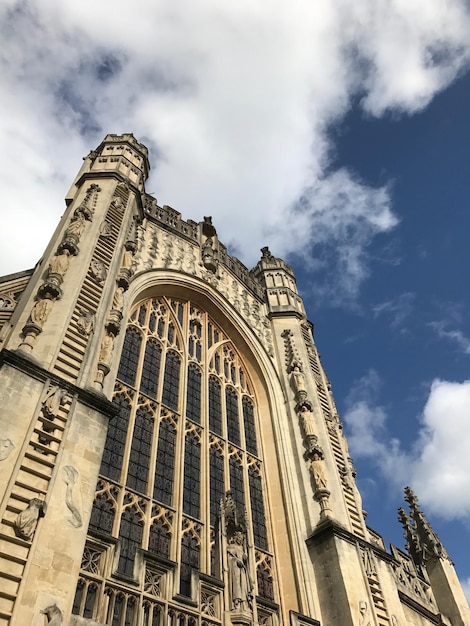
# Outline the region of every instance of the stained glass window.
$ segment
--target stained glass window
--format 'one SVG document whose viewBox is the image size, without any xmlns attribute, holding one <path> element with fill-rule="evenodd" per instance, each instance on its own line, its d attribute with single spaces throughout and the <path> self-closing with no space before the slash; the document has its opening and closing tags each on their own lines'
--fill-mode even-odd
<svg viewBox="0 0 470 626">
<path fill-rule="evenodd" d="M 232 388 L 228 387 L 226 389 L 226 413 L 228 437 L 231 442 L 239 446 L 240 446 L 240 431 L 238 409 L 238 396 Z"/>
<path fill-rule="evenodd" d="M 255 468 L 251 467 L 249 470 L 249 485 L 251 506 L 253 526 L 254 542 L 256 546 L 264 550 L 268 548 L 265 512 L 263 498 L 263 494 L 261 478 Z"/>
<path fill-rule="evenodd" d="M 230 489 L 232 492 L 235 501 L 237 505 L 240 509 L 244 509 L 245 502 L 244 491 L 243 469 L 239 461 L 235 457 L 231 457 L 229 461 L 230 483 Z"/>
<path fill-rule="evenodd" d="M 163 384 L 162 397 L 162 403 L 171 408 L 178 409 L 180 374 L 180 361 L 179 356 L 172 352 L 167 352 L 165 371 Z"/>
<path fill-rule="evenodd" d="M 121 358 L 117 377 L 130 386 L 134 386 L 141 346 L 142 336 L 138 330 L 135 327 L 131 326 L 127 328 L 123 346 Z"/>
<path fill-rule="evenodd" d="M 164 521 L 158 519 L 154 521 L 150 527 L 149 538 L 149 543 L 148 550 L 154 553 L 168 558 L 170 554 L 171 533 L 163 522 Z"/>
<path fill-rule="evenodd" d="M 122 468 L 123 458 L 125 448 L 130 408 L 129 402 L 123 394 L 114 395 L 113 401 L 119 408 L 119 413 L 114 418 L 110 420 L 100 470 L 101 474 L 116 481 L 120 480 Z"/>
<path fill-rule="evenodd" d="M 192 569 L 199 569 L 199 545 L 197 539 L 188 533 L 183 536 L 181 543 L 181 554 L 180 577 L 180 593 L 185 596 L 190 597 L 191 595 L 191 575 Z"/>
<path fill-rule="evenodd" d="M 140 386 L 140 391 L 153 398 L 156 397 L 158 384 L 162 350 L 157 341 L 149 340 L 146 346 L 141 379 Z"/>
<path fill-rule="evenodd" d="M 210 448 L 209 458 L 210 466 L 210 523 L 214 526 L 219 515 L 220 503 L 225 493 L 224 476 L 224 460 L 221 451 L 214 446 Z"/>
<path fill-rule="evenodd" d="M 188 366 L 187 384 L 187 393 L 186 412 L 186 416 L 199 424 L 200 422 L 201 408 L 201 371 L 196 367 L 192 365 Z"/>
<path fill-rule="evenodd" d="M 104 492 L 95 497 L 92 510 L 89 526 L 90 528 L 104 533 L 111 534 L 112 532 L 115 512 L 112 503 Z"/>
<path fill-rule="evenodd" d="M 222 420 L 221 397 L 221 390 L 220 383 L 214 377 L 210 377 L 209 382 L 209 428 L 215 433 L 221 435 L 222 433 Z"/>
<path fill-rule="evenodd" d="M 143 523 L 137 511 L 134 507 L 129 507 L 123 511 L 119 532 L 120 548 L 118 567 L 118 571 L 129 576 L 133 576 L 136 549 L 141 546 L 142 538 Z"/>
<path fill-rule="evenodd" d="M 200 444 L 198 438 L 192 433 L 187 433 L 185 440 L 184 467 L 183 509 L 184 513 L 196 518 L 200 518 Z"/>
<path fill-rule="evenodd" d="M 176 430 L 169 420 L 166 419 L 161 421 L 159 429 L 156 468 L 155 472 L 154 495 L 154 499 L 166 504 L 171 505 L 172 501 L 174 473 L 175 453 Z"/>
<path fill-rule="evenodd" d="M 257 448 L 257 442 L 255 426 L 254 419 L 254 411 L 253 404 L 250 399 L 245 396 L 242 401 L 244 425 L 245 431 L 245 439 L 246 447 L 247 451 L 254 455 L 258 455 Z"/>
<path fill-rule="evenodd" d="M 153 434 L 153 415 L 144 407 L 140 407 L 136 413 L 134 430 L 132 440 L 128 467 L 127 484 L 128 487 L 142 493 L 147 493 L 148 479 L 150 460 L 151 446 Z"/>
</svg>

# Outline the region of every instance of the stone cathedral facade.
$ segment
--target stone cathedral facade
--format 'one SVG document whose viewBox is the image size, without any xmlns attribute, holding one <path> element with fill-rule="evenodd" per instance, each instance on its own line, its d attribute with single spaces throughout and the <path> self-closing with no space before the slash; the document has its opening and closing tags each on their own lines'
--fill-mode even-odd
<svg viewBox="0 0 470 626">
<path fill-rule="evenodd" d="M 291 267 L 264 247 L 258 264 L 250 271 L 228 253 L 210 219 L 183 221 L 179 213 L 144 192 L 149 167 L 147 150 L 131 134 L 109 135 L 85 160 L 66 198 L 67 209 L 36 269 L 0 279 L 0 626 L 86 625 L 135 626 L 470 626 L 469 609 L 449 556 L 429 525 L 412 490 L 405 491 L 406 508 L 398 512 L 405 531 L 406 549 L 386 548 L 381 536 L 366 526 L 347 443 Z"/>
</svg>

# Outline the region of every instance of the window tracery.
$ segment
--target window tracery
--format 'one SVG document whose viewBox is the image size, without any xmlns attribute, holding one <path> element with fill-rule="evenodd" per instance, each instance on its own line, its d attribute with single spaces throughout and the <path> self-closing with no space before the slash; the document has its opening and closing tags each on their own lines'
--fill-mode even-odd
<svg viewBox="0 0 470 626">
<path fill-rule="evenodd" d="M 117 555 L 113 566 L 110 558 L 98 585 L 88 591 L 88 576 L 97 576 L 90 570 L 83 571 L 74 610 L 79 615 L 91 615 L 109 624 L 139 623 L 156 626 L 170 619 L 170 608 L 164 605 L 175 592 L 194 598 L 192 571 L 198 570 L 218 577 L 222 576 L 216 526 L 221 502 L 227 490 L 231 490 L 237 506 L 246 510 L 250 537 L 258 557 L 269 552 L 269 538 L 263 488 L 263 468 L 257 431 L 257 408 L 248 373 L 234 345 L 208 314 L 189 302 L 160 297 L 141 302 L 131 312 L 125 336 L 113 401 L 119 408 L 119 414 L 110 421 L 89 530 L 115 538 Z M 261 560 L 257 569 L 258 595 L 272 600 L 274 596 L 271 564 Z M 160 572 L 149 569 L 148 557 L 180 563 L 175 570 L 176 581 L 163 585 Z M 121 588 L 113 577 L 112 566 L 124 576 L 140 578 L 140 591 L 132 594 Z M 142 550 L 143 570 L 140 575 L 136 560 L 137 550 Z M 174 618 L 189 623 L 189 614 L 176 612 Z"/>
</svg>

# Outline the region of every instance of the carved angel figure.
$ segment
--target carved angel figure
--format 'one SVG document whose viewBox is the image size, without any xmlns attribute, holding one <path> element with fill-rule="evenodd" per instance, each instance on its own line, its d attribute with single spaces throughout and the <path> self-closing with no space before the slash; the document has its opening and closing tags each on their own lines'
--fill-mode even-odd
<svg viewBox="0 0 470 626">
<path fill-rule="evenodd" d="M 301 370 L 299 365 L 295 364 L 292 370 L 291 377 L 292 383 L 294 388 L 296 392 L 305 391 L 305 376 Z"/>
<path fill-rule="evenodd" d="M 310 466 L 310 471 L 312 475 L 316 490 L 322 490 L 327 488 L 327 483 L 324 471 L 323 462 L 319 454 L 315 452 L 311 461 Z"/>
<path fill-rule="evenodd" d="M 49 272 L 54 274 L 58 274 L 64 276 L 69 267 L 70 263 L 70 254 L 69 250 L 65 248 L 60 254 L 53 257 L 50 262 L 49 267 Z"/>
<path fill-rule="evenodd" d="M 62 612 L 56 604 L 47 607 L 40 612 L 45 615 L 46 615 L 47 621 L 48 626 L 62 626 L 63 616 Z"/>
<path fill-rule="evenodd" d="M 48 391 L 42 406 L 42 410 L 45 416 L 52 419 L 57 416 L 59 411 L 60 407 L 64 402 L 66 394 L 66 391 L 58 386 L 52 386 Z"/>
<path fill-rule="evenodd" d="M 7 438 L 3 438 L 1 439 L 0 440 L 0 461 L 7 459 L 9 455 L 15 446 L 11 440 L 11 439 Z"/>
<path fill-rule="evenodd" d="M 114 336 L 111 332 L 103 337 L 101 344 L 99 356 L 99 362 L 108 365 L 111 361 L 112 354 L 114 346 Z"/>
</svg>

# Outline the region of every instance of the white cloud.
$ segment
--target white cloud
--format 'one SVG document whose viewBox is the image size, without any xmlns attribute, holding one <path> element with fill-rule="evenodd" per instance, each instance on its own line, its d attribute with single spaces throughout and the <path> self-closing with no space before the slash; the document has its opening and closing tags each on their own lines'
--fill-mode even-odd
<svg viewBox="0 0 470 626">
<path fill-rule="evenodd" d="M 375 235 L 390 230 L 395 224 L 388 187 L 373 189 L 358 181 L 350 171 L 329 172 L 332 125 L 341 121 L 353 97 L 362 96 L 364 109 L 376 116 L 390 110 L 413 114 L 460 74 L 470 56 L 469 15 L 463 0 L 409 3 L 380 0 L 254 3 L 246 1 L 217 3 L 212 1 L 173 3 L 168 0 L 113 3 L 111 11 L 107 3 L 48 0 L 39 3 L 10 0 L 0 8 L 2 43 L 0 125 L 6 159 L 0 173 L 2 189 L 2 233 L 0 237 L 0 272 L 23 270 L 39 257 L 60 214 L 65 191 L 78 168 L 81 157 L 98 144 L 105 133 L 131 131 L 151 148 L 153 173 L 147 189 L 193 220 L 212 214 L 222 240 L 234 248 L 248 265 L 255 263 L 260 246 L 269 244 L 276 255 L 300 253 L 315 271 L 319 249 L 336 272 L 342 297 L 353 299 L 368 272 L 367 246 Z"/>
<path fill-rule="evenodd" d="M 461 330 L 448 327 L 452 324 L 448 321 L 444 320 L 430 322 L 428 325 L 436 331 L 438 337 L 449 341 L 455 344 L 459 350 L 465 354 L 470 354 L 470 338 L 465 335 Z"/>
<path fill-rule="evenodd" d="M 371 459 L 380 469 L 387 480 L 397 488 L 402 489 L 406 484 L 410 484 L 428 511 L 450 519 L 470 519 L 470 457 L 468 453 L 470 446 L 470 380 L 462 383 L 436 380 L 431 384 L 428 397 L 419 420 L 419 434 L 409 449 L 403 450 L 402 442 L 391 437 L 387 425 L 387 412 L 377 401 L 380 382 L 377 373 L 371 372 L 355 383 L 349 398 L 349 407 L 344 418 L 350 432 L 348 439 L 352 456 Z"/>
<path fill-rule="evenodd" d="M 408 292 L 406 292 L 399 295 L 393 300 L 382 302 L 372 307 L 372 313 L 375 318 L 384 315 L 390 319 L 390 326 L 394 329 L 398 329 L 402 332 L 406 332 L 405 323 L 414 308 L 415 294 Z"/>
</svg>

